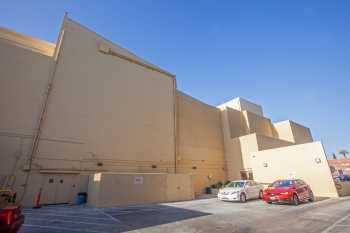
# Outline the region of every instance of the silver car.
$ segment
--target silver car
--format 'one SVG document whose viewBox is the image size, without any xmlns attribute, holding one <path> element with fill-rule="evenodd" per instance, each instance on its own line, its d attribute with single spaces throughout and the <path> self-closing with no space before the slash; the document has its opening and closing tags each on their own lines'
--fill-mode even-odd
<svg viewBox="0 0 350 233">
<path fill-rule="evenodd" d="M 238 180 L 236 181 L 232 181 L 223 188 L 219 190 L 218 195 L 217 195 L 219 200 L 228 201 L 236 201 L 245 202 L 249 199 L 255 199 L 262 198 L 264 186 L 252 180 Z"/>
</svg>

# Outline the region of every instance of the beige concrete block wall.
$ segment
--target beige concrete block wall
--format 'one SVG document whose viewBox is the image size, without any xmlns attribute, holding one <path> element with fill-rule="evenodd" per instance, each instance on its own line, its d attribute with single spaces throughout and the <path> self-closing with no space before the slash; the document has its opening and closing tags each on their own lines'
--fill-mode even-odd
<svg viewBox="0 0 350 233">
<path fill-rule="evenodd" d="M 305 180 L 311 187 L 316 196 L 337 197 L 338 194 L 334 184 L 323 147 L 320 142 L 310 143 L 290 146 L 267 150 L 256 152 L 251 154 L 252 158 L 252 167 L 255 179 L 259 182 L 270 183 L 278 179 L 285 179 L 293 177 Z"/>
<path fill-rule="evenodd" d="M 180 201 L 182 201 L 194 199 L 195 195 L 194 188 L 194 184 L 193 175 L 187 174 L 167 174 L 167 186 L 166 190 L 167 194 L 167 202 Z"/>
<path fill-rule="evenodd" d="M 203 103 L 181 92 L 177 92 L 177 110 L 178 122 L 177 120 L 178 135 L 177 139 L 178 143 L 178 149 L 177 172 L 182 173 L 188 173 L 193 174 L 195 192 L 197 195 L 203 192 L 205 187 L 219 181 L 223 181 L 226 179 L 225 174 L 225 162 L 224 153 L 223 134 L 221 125 L 220 110 L 216 108 Z"/>
<path fill-rule="evenodd" d="M 88 203 L 89 205 L 97 207 L 109 207 L 117 205 L 128 204 L 150 203 L 154 203 L 174 201 L 190 200 L 193 199 L 193 190 L 191 176 L 187 174 L 177 174 L 145 173 L 134 174 L 128 173 L 97 173 L 90 176 L 89 184 Z"/>
</svg>

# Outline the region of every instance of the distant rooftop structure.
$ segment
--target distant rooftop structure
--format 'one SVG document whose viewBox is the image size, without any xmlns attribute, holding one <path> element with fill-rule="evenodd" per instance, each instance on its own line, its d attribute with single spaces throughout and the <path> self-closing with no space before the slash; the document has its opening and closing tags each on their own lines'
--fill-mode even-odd
<svg viewBox="0 0 350 233">
<path fill-rule="evenodd" d="M 251 102 L 247 100 L 240 97 L 238 97 L 234 99 L 222 104 L 218 106 L 217 107 L 221 109 L 225 109 L 227 107 L 240 111 L 247 111 L 255 114 L 261 116 L 263 116 L 263 110 L 261 106 Z"/>
<path fill-rule="evenodd" d="M 54 52 L 56 45 L 47 41 L 42 40 L 20 33 L 14 31 L 3 27 L 0 27 L 0 39 L 7 41 L 9 43 L 14 44 L 20 47 L 34 51 L 48 56 L 52 56 Z"/>
</svg>

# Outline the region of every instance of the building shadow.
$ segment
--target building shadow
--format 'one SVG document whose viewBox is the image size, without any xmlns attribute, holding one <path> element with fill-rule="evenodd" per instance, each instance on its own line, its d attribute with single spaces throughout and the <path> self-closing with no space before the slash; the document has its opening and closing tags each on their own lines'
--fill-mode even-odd
<svg viewBox="0 0 350 233">
<path fill-rule="evenodd" d="M 188 219 L 196 218 L 204 216 L 211 215 L 212 214 L 199 211 L 176 207 L 168 205 L 160 204 L 150 204 L 148 205 L 136 205 L 121 207 L 102 209 L 102 211 L 116 219 L 120 221 L 127 228 L 122 230 L 117 232 L 122 232 L 160 225 Z"/>
</svg>

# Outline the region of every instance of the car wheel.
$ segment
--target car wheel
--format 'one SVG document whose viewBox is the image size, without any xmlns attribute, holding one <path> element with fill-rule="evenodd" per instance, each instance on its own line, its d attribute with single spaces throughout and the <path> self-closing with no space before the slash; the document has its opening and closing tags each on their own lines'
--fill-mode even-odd
<svg viewBox="0 0 350 233">
<path fill-rule="evenodd" d="M 245 193 L 241 193 L 240 196 L 240 202 L 245 203 L 246 201 L 246 197 Z"/>
<path fill-rule="evenodd" d="M 297 206 L 298 204 L 299 206 L 299 199 L 297 195 L 295 193 L 293 196 L 293 205 Z"/>
<path fill-rule="evenodd" d="M 268 204 L 272 204 L 273 203 L 269 201 L 265 202 Z"/>
<path fill-rule="evenodd" d="M 312 191 L 310 191 L 309 194 L 309 202 L 314 202 L 315 198 L 314 199 L 314 195 Z"/>
<path fill-rule="evenodd" d="M 264 191 L 260 190 L 259 195 L 259 199 L 263 199 L 263 192 Z"/>
</svg>

